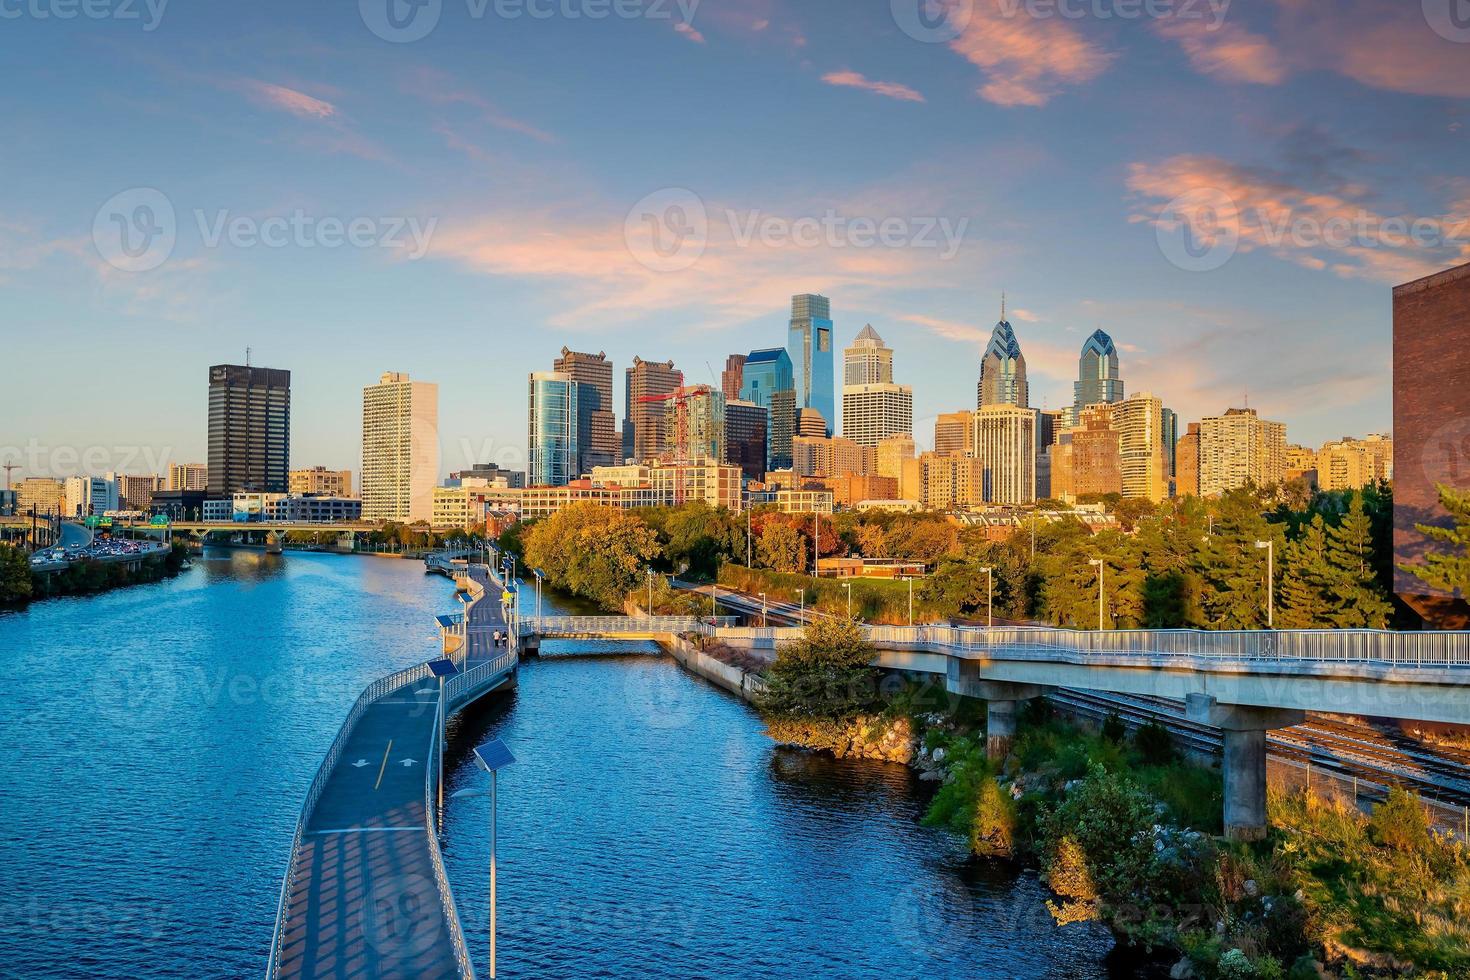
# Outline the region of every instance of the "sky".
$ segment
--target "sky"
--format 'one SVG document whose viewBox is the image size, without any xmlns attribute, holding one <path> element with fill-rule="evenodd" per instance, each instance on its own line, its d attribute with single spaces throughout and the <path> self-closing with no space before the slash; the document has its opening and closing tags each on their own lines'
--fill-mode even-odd
<svg viewBox="0 0 1470 980">
<path fill-rule="evenodd" d="M 1244 403 L 1288 424 L 1288 440 L 1308 444 L 1391 428 L 1391 286 L 1470 260 L 1470 10 L 1464 0 L 881 0 L 337 0 L 235 4 L 154 0 L 0 0 L 4 135 L 0 142 L 0 453 L 22 463 L 14 478 L 112 470 L 142 473 L 205 457 L 207 366 L 245 361 L 293 372 L 292 466 L 359 466 L 361 389 L 387 370 L 438 383 L 442 470 L 484 461 L 523 465 L 527 372 L 547 369 L 563 345 L 612 357 L 622 418 L 622 371 L 634 357 L 676 361 L 690 383 L 716 382 L 727 354 L 784 344 L 792 293 L 829 295 L 839 351 L 869 322 L 895 350 L 895 380 L 914 386 L 916 438 L 931 441 L 934 415 L 972 406 L 980 357 L 1005 297 L 1040 408 L 1070 404 L 1081 342 L 1099 326 L 1117 341 L 1128 391 L 1153 391 L 1186 422 Z"/>
</svg>

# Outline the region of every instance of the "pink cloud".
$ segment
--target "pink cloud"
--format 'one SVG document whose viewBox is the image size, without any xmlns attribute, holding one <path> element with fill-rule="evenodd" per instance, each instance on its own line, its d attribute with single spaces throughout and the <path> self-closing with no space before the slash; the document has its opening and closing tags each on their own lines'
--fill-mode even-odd
<svg viewBox="0 0 1470 980">
<path fill-rule="evenodd" d="M 461 105 L 472 109 L 479 121 L 498 128 L 528 136 L 541 142 L 556 143 L 555 136 L 531 124 L 505 113 L 490 101 L 474 91 L 457 85 L 448 74 L 434 69 L 423 68 L 405 75 L 402 85 L 404 90 L 432 104 L 444 106 Z M 445 126 L 441 130 L 447 131 L 449 127 Z"/>
<path fill-rule="evenodd" d="M 856 88 L 897 100 L 923 103 L 925 100 L 923 95 L 913 88 L 899 83 L 871 80 L 857 72 L 845 70 L 825 73 L 822 77 L 822 81 L 830 85 Z"/>
<path fill-rule="evenodd" d="M 703 44 L 706 42 L 704 35 L 688 23 L 680 21 L 674 25 L 674 30 L 691 41 L 696 43 Z"/>
<path fill-rule="evenodd" d="M 301 118 L 323 120 L 333 118 L 337 113 L 337 108 L 331 103 L 290 88 L 256 80 L 248 80 L 244 83 L 247 90 L 257 101 L 288 112 Z"/>
<path fill-rule="evenodd" d="M 1157 33 L 1180 44 L 1195 69 L 1204 74 L 1218 76 L 1233 81 L 1272 85 L 1279 84 L 1286 79 L 1288 72 L 1284 56 L 1270 40 L 1229 22 L 1212 25 L 1205 20 L 1177 17 L 1158 21 Z"/>
<path fill-rule="evenodd" d="M 973 9 L 961 34 L 952 41 L 950 47 L 980 69 L 986 80 L 976 91 L 985 100 L 1004 106 L 1043 106 L 1067 87 L 1088 83 L 1106 71 L 1115 56 L 1087 39 L 1076 26 L 1058 18 L 1039 18 L 1030 16 L 1023 5 L 1007 3 L 1002 0 L 973 0 Z M 959 5 L 963 0 L 949 0 L 953 22 L 960 23 Z"/>
</svg>

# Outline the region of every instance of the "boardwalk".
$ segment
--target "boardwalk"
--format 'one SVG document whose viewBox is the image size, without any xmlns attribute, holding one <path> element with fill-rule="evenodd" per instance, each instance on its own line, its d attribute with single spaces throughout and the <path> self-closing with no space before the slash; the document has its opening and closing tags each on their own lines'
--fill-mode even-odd
<svg viewBox="0 0 1470 980">
<path fill-rule="evenodd" d="M 309 791 L 283 890 L 269 976 L 283 977 L 410 978 L 472 976 L 433 829 L 437 822 L 438 681 L 422 664 L 379 681 L 359 698 Z M 450 712 L 506 682 L 514 670 L 515 653 L 493 647 L 493 631 L 505 629 L 497 587 L 481 566 L 471 570 L 473 592 L 484 596 L 470 606 L 466 645 L 452 656 L 464 671 L 445 685 Z"/>
</svg>

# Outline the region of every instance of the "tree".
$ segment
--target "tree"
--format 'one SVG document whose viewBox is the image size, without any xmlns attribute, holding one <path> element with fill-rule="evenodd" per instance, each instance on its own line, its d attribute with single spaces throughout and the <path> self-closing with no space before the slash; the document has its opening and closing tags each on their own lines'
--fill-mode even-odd
<svg viewBox="0 0 1470 980">
<path fill-rule="evenodd" d="M 876 701 L 878 672 L 871 664 L 877 650 L 867 641 L 865 632 L 855 621 L 828 616 L 814 621 L 806 627 L 801 638 L 781 647 L 766 675 L 766 689 L 757 704 L 766 715 L 785 718 L 822 718 L 837 721 L 847 720 L 873 707 Z"/>
<path fill-rule="evenodd" d="M 1362 494 L 1354 494 L 1341 524 L 1328 531 L 1329 548 L 1327 558 L 1333 571 L 1332 590 L 1337 601 L 1337 614 L 1332 625 L 1339 628 L 1384 628 L 1393 610 L 1378 579 L 1371 519 L 1365 511 Z"/>
<path fill-rule="evenodd" d="M 1328 534 L 1325 522 L 1319 512 L 1305 525 L 1298 539 L 1290 541 L 1284 550 L 1278 622 L 1281 627 L 1291 629 L 1323 628 L 1332 625 L 1335 615 L 1329 587 L 1333 576 L 1333 570 L 1328 558 Z"/>
<path fill-rule="evenodd" d="M 782 573 L 799 573 L 805 569 L 805 537 L 787 523 L 771 522 L 762 529 L 757 540 L 757 562 L 763 567 Z"/>
<path fill-rule="evenodd" d="M 1440 505 L 1451 515 L 1454 527 L 1446 528 L 1422 524 L 1415 525 L 1418 530 L 1433 540 L 1447 546 L 1443 551 L 1427 553 L 1424 564 L 1404 564 L 1400 567 L 1433 588 L 1449 593 L 1459 592 L 1461 596 L 1470 597 L 1470 490 L 1458 491 L 1448 486 L 1438 485 Z"/>
<path fill-rule="evenodd" d="M 17 604 L 28 600 L 32 593 L 32 577 L 29 561 L 23 550 L 7 544 L 0 544 L 0 605 Z"/>
<path fill-rule="evenodd" d="M 656 535 L 641 519 L 627 512 L 591 503 L 576 503 L 529 527 L 524 536 L 526 565 L 541 568 L 555 584 L 611 609 L 619 608 L 627 594 L 641 584 L 646 566 L 661 553 Z"/>
<path fill-rule="evenodd" d="M 888 557 L 887 538 L 885 530 L 881 525 L 875 523 L 858 525 L 855 535 L 857 550 L 862 556 L 869 559 L 880 559 Z"/>
</svg>

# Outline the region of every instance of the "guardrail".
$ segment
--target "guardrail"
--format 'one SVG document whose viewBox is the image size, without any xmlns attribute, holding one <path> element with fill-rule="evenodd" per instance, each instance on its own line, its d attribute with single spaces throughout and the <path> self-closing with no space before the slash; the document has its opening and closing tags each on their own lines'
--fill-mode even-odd
<svg viewBox="0 0 1470 980">
<path fill-rule="evenodd" d="M 545 616 L 541 617 L 527 616 L 520 620 L 520 631 L 523 635 L 560 633 L 574 635 L 609 634 L 682 633 L 705 632 L 735 624 L 737 617 L 653 616 Z"/>
<path fill-rule="evenodd" d="M 1378 664 L 1405 667 L 1470 667 L 1470 632 L 1401 632 L 1370 630 L 1265 630 L 1243 631 L 1154 630 L 1084 631 L 1042 627 L 866 626 L 867 638 L 875 644 L 925 648 L 937 652 L 1003 651 L 1009 656 L 1028 659 L 1058 654 L 1086 658 L 1137 658 L 1245 662 L 1289 662 Z M 800 627 L 719 628 L 720 638 L 778 641 L 799 637 Z"/>
</svg>

